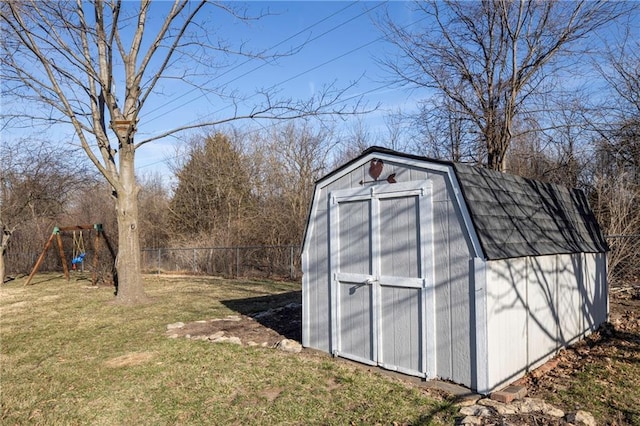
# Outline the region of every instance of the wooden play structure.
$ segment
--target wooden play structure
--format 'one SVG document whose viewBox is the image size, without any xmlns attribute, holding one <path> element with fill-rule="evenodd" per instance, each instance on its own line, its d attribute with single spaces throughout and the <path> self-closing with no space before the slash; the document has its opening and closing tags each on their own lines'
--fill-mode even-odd
<svg viewBox="0 0 640 426">
<path fill-rule="evenodd" d="M 82 265 L 86 255 L 84 243 L 84 231 L 95 231 L 93 248 L 94 254 L 93 256 L 92 281 L 93 286 L 97 283 L 98 257 L 100 240 L 103 240 L 111 253 L 114 257 L 114 251 L 103 230 L 102 224 L 93 224 L 91 225 L 79 225 L 63 227 L 54 227 L 53 232 L 45 244 L 44 248 L 37 260 L 27 280 L 24 285 L 29 285 L 32 279 L 44 261 L 47 252 L 51 246 L 54 240 L 56 240 L 65 278 L 69 280 L 70 276 L 61 235 L 62 232 L 73 232 L 73 248 L 71 264 L 74 271 L 78 265 Z"/>
</svg>

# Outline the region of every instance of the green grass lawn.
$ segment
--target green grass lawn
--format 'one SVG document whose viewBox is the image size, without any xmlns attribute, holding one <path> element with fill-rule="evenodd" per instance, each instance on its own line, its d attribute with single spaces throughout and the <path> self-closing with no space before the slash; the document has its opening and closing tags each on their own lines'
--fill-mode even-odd
<svg viewBox="0 0 640 426">
<path fill-rule="evenodd" d="M 22 278 L 0 287 L 0 395 L 2 424 L 86 424 L 109 425 L 220 424 L 390 424 L 394 423 L 427 424 L 452 423 L 457 410 L 449 402 L 435 399 L 415 386 L 316 354 L 289 354 L 271 349 L 166 338 L 166 324 L 224 317 L 235 313 L 220 302 L 299 290 L 299 284 L 224 280 L 219 279 L 151 276 L 145 278 L 145 290 L 154 299 L 152 304 L 133 308 L 113 305 L 113 288 L 90 286 L 89 281 L 73 278 L 68 282 L 58 275 L 39 275 L 34 280 L 34 285 L 24 287 Z"/>
</svg>

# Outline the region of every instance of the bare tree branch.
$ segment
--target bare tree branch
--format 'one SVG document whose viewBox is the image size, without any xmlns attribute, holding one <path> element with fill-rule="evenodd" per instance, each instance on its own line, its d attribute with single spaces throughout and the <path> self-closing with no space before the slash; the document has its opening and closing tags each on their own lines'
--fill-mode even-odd
<svg viewBox="0 0 640 426">
<path fill-rule="evenodd" d="M 205 1 L 175 0 L 171 3 L 142 0 L 137 4 L 115 0 L 77 0 L 73 2 L 48 2 L 25 0 L 0 3 L 0 22 L 3 27 L 1 67 L 4 94 L 10 95 L 24 111 L 12 112 L 11 118 L 22 117 L 71 125 L 86 155 L 108 182 L 113 191 L 118 221 L 118 300 L 129 304 L 145 301 L 140 274 L 138 203 L 139 186 L 136 180 L 135 156 L 137 148 L 152 141 L 184 130 L 244 119 L 263 119 L 282 120 L 302 117 L 354 113 L 359 112 L 359 103 L 352 109 L 342 102 L 349 87 L 337 90 L 332 86 L 310 100 L 279 99 L 275 87 L 260 93 L 261 103 L 250 103 L 221 83 L 212 83 L 226 69 L 231 68 L 230 57 L 257 58 L 267 62 L 297 51 L 299 46 L 283 53 L 264 51 L 250 52 L 241 40 L 234 47 L 221 39 L 215 39 L 215 24 L 207 21 L 203 11 L 212 10 L 223 16 L 246 21 L 254 18 L 240 12 L 240 5 Z M 135 143 L 144 109 L 158 93 L 159 83 L 166 78 L 179 78 L 180 82 L 217 95 L 226 104 L 235 107 L 230 115 L 194 123 L 179 123 L 171 130 Z M 158 26 L 150 24 L 151 15 L 163 17 Z"/>
<path fill-rule="evenodd" d="M 561 2 L 557 1 L 538 2 L 532 1 L 511 2 L 498 0 L 479 2 L 447 1 L 416 2 L 415 10 L 428 18 L 425 28 L 414 30 L 395 24 L 388 16 L 381 25 L 386 37 L 399 51 L 398 58 L 380 60 L 391 73 L 394 82 L 408 87 L 431 89 L 451 101 L 449 107 L 463 112 L 475 126 L 474 134 L 482 136 L 480 142 L 485 146 L 486 160 L 482 162 L 495 169 L 505 170 L 507 148 L 517 133 L 513 126 L 518 116 L 527 114 L 532 102 L 541 92 L 544 82 L 553 79 L 554 71 L 562 67 L 562 60 L 574 63 L 579 43 L 628 12 L 633 6 L 625 4 L 600 1 Z"/>
</svg>

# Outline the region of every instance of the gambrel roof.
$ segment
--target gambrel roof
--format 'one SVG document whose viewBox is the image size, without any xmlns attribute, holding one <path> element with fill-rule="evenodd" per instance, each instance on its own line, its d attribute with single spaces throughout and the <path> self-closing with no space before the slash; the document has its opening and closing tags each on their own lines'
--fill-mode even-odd
<svg viewBox="0 0 640 426">
<path fill-rule="evenodd" d="M 321 179 L 325 179 L 366 156 L 377 153 L 415 160 L 418 168 L 421 162 L 452 166 L 485 257 L 490 260 L 541 255 L 579 253 L 601 253 L 609 250 L 596 219 L 584 193 L 580 190 L 520 177 L 483 168 L 403 153 L 380 147 L 371 147 L 363 152 L 359 157 Z"/>
<path fill-rule="evenodd" d="M 482 168 L 459 164 L 453 164 L 465 200 L 485 255 L 489 259 L 497 259 L 517 257 L 587 252 L 594 253 L 609 251 L 607 245 L 585 195 L 581 190 L 567 188 L 559 185 L 547 183 Z"/>
</svg>

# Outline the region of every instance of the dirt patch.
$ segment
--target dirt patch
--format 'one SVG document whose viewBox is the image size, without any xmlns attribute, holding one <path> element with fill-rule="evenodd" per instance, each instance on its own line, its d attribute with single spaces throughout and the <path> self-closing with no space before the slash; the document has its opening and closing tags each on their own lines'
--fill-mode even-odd
<svg viewBox="0 0 640 426">
<path fill-rule="evenodd" d="M 282 340 L 287 339 L 301 341 L 301 304 L 293 302 L 284 306 L 248 315 L 232 315 L 222 319 L 214 319 L 198 321 L 186 324 L 184 326 L 166 331 L 173 337 L 187 337 L 198 340 L 214 336 L 237 337 L 244 344 L 253 344 L 272 347 Z"/>
<path fill-rule="evenodd" d="M 139 365 L 146 363 L 154 357 L 154 354 L 149 352 L 134 352 L 117 357 L 106 361 L 105 364 L 106 366 L 114 368 Z"/>
</svg>

